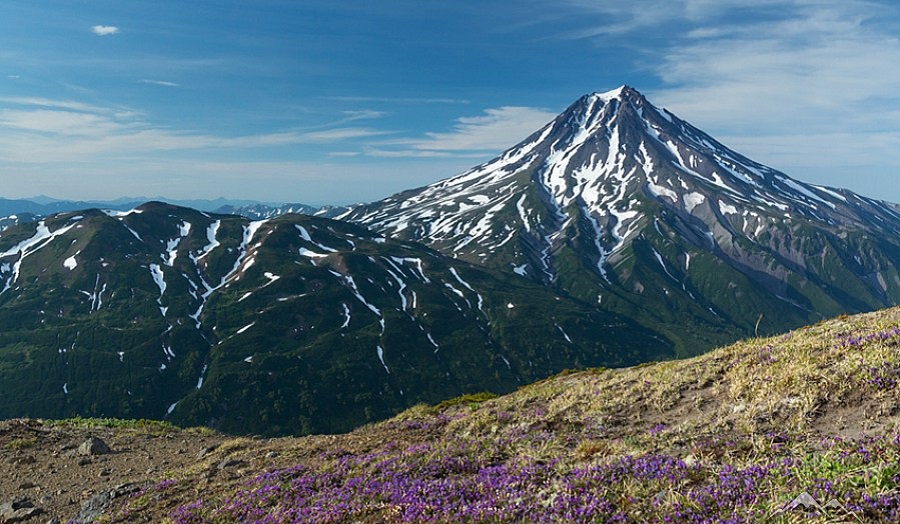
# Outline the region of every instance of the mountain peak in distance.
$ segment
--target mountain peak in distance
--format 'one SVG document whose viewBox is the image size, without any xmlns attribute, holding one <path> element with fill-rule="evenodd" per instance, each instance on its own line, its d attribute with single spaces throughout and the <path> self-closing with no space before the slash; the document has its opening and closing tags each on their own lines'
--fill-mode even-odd
<svg viewBox="0 0 900 524">
<path fill-rule="evenodd" d="M 900 302 L 896 230 L 900 230 L 900 214 L 895 206 L 848 191 L 801 182 L 738 153 L 667 110 L 655 106 L 636 90 L 626 84 L 614 90 L 582 96 L 552 121 L 494 159 L 451 178 L 362 207 L 348 217 L 386 234 L 423 243 L 454 257 L 516 273 L 550 287 L 664 328 L 683 341 L 682 349 L 689 354 L 712 346 L 696 342 L 687 333 L 722 333 L 720 343 L 753 333 L 760 315 L 763 333 L 786 330 L 829 316 L 878 308 Z M 674 328 L 670 324 L 686 324 L 692 327 Z"/>
</svg>

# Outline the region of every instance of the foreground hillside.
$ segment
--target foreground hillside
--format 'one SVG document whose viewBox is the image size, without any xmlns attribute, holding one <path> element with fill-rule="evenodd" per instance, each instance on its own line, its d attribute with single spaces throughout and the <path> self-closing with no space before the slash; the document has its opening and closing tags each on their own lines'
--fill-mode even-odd
<svg viewBox="0 0 900 524">
<path fill-rule="evenodd" d="M 555 376 L 502 397 L 470 396 L 430 407 L 421 404 L 388 421 L 360 428 L 347 435 L 261 440 L 166 428 L 105 430 L 115 452 L 97 459 L 118 482 L 134 482 L 112 494 L 95 500 L 110 500 L 102 522 L 549 522 L 716 522 L 799 521 L 896 522 L 900 516 L 900 387 L 900 307 L 874 313 L 835 319 L 772 338 L 748 340 L 695 358 L 616 370 L 598 369 Z M 60 427 L 19 421 L 0 427 L 0 461 L 27 460 L 40 480 L 0 479 L 0 491 L 37 499 L 41 493 L 57 493 L 62 476 L 41 473 L 47 468 L 62 472 L 67 465 L 45 465 L 63 441 L 77 443 L 91 432 L 83 423 Z"/>
</svg>

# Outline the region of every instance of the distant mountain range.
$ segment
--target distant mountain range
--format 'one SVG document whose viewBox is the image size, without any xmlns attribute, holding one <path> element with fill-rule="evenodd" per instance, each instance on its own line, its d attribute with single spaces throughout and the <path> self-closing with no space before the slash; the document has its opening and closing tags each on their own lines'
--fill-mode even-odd
<svg viewBox="0 0 900 524">
<path fill-rule="evenodd" d="M 48 208 L 21 209 L 0 235 L 0 417 L 114 416 L 132 418 L 167 418 L 178 423 L 210 425 L 231 432 L 269 434 L 336 432 L 388 416 L 414 404 L 482 390 L 502 393 L 568 368 L 627 365 L 699 353 L 746 336 L 784 331 L 840 314 L 872 310 L 900 302 L 900 214 L 896 206 L 839 189 L 807 184 L 746 158 L 625 86 L 612 92 L 583 96 L 553 121 L 495 159 L 452 178 L 354 209 L 216 202 L 219 212 L 154 202 L 87 206 L 95 209 L 46 214 Z"/>
<path fill-rule="evenodd" d="M 222 198 L 211 200 L 181 200 L 158 197 L 154 198 L 139 197 L 133 198 L 126 197 L 108 201 L 80 201 L 60 200 L 44 196 L 39 196 L 28 199 L 8 199 L 0 198 L 0 231 L 14 224 L 35 220 L 58 213 L 83 210 L 92 208 L 125 211 L 135 208 L 144 203 L 151 201 L 161 201 L 177 206 L 190 208 L 206 212 L 241 215 L 250 218 L 272 218 L 283 214 L 294 213 L 328 217 L 333 217 L 348 211 L 350 207 L 340 206 L 324 206 L 318 207 L 297 203 L 264 203 L 247 200 L 231 200 Z"/>
</svg>

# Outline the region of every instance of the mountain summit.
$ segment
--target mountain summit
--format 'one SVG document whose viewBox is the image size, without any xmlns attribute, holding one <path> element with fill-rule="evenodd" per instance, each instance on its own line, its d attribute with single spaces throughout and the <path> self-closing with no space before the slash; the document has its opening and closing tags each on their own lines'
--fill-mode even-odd
<svg viewBox="0 0 900 524">
<path fill-rule="evenodd" d="M 687 354 L 759 329 L 770 331 L 788 329 L 826 316 L 896 304 L 900 298 L 900 248 L 895 233 L 900 230 L 900 216 L 894 206 L 844 190 L 806 184 L 739 154 L 665 109 L 656 107 L 634 88 L 624 86 L 609 92 L 584 95 L 551 122 L 493 160 L 454 177 L 358 209 L 349 218 L 396 237 L 420 241 L 457 258 L 510 271 L 665 329 Z M 694 333 L 705 332 L 707 339 L 695 343 Z"/>
</svg>

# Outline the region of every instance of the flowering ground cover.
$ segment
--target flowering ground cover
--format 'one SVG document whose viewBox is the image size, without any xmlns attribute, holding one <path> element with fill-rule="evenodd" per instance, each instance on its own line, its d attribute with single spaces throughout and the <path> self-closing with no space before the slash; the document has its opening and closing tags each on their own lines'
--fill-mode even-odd
<svg viewBox="0 0 900 524">
<path fill-rule="evenodd" d="M 178 508 L 171 516 L 175 523 L 228 522 L 292 523 L 301 522 L 521 522 L 752 522 L 779 518 L 857 516 L 867 521 L 896 522 L 900 519 L 900 494 L 894 491 L 900 481 L 897 459 L 900 454 L 899 440 L 833 441 L 818 454 L 774 449 L 765 455 L 712 461 L 690 461 L 664 454 L 625 455 L 575 467 L 555 461 L 528 460 L 494 465 L 471 449 L 436 450 L 428 446 L 338 459 L 321 470 L 300 466 L 268 472 L 254 477 L 229 497 L 213 501 L 199 499 Z M 804 492 L 822 505 L 787 509 L 791 502 Z M 728 441 L 726 448 L 739 445 Z"/>
<path fill-rule="evenodd" d="M 170 473 L 103 518 L 107 522 L 126 522 L 138 515 L 156 515 L 171 524 L 216 523 L 331 523 L 676 522 L 900 522 L 900 309 L 876 313 L 835 319 L 776 337 L 749 340 L 695 358 L 614 370 L 599 369 L 562 374 L 502 397 L 470 396 L 432 406 L 418 406 L 388 421 L 368 426 L 343 436 L 240 443 L 232 453 L 220 452 L 212 463 Z M 228 458 L 247 464 L 240 474 L 214 476 L 212 472 Z M 261 451 L 279 459 L 259 460 Z"/>
</svg>

